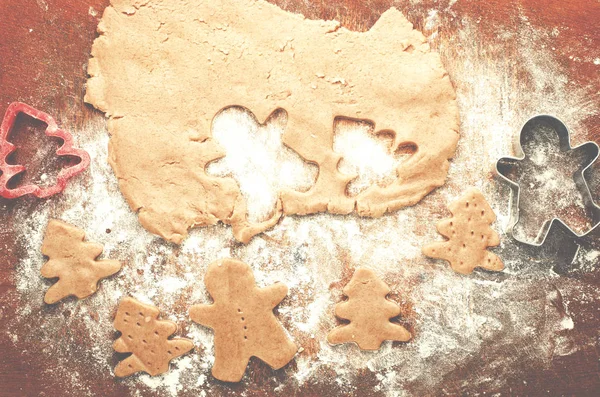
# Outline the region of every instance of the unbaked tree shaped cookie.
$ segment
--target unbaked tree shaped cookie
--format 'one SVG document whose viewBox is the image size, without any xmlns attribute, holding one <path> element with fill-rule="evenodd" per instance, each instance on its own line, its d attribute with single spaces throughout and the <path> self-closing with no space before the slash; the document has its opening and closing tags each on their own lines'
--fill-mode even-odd
<svg viewBox="0 0 600 397">
<path fill-rule="evenodd" d="M 102 279 L 112 275 L 119 271 L 121 267 L 121 262 L 114 260 L 95 260 L 103 252 L 103 246 L 97 243 L 83 242 L 86 233 L 82 230 L 58 220 L 51 220 L 47 227 L 41 251 L 50 259 L 41 267 L 41 275 L 46 278 L 60 278 L 57 282 L 49 288 L 45 296 L 44 301 L 49 304 L 55 303 L 68 296 L 73 295 L 80 299 L 86 298 L 96 292 L 98 282 Z"/>
<path fill-rule="evenodd" d="M 206 287 L 215 303 L 211 305 L 195 305 L 190 308 L 190 316 L 193 321 L 211 328 L 215 331 L 214 343 L 215 349 L 215 360 L 212 370 L 213 377 L 223 381 L 236 382 L 241 380 L 251 357 L 257 357 L 275 369 L 282 368 L 292 359 L 298 350 L 274 315 L 273 310 L 287 295 L 287 287 L 280 283 L 263 288 L 257 288 L 251 268 L 243 262 L 232 259 L 223 259 L 212 263 L 208 268 L 205 278 Z"/>
<path fill-rule="evenodd" d="M 155 306 L 142 303 L 130 297 L 121 300 L 114 323 L 115 328 L 123 334 L 114 342 L 113 347 L 119 353 L 133 353 L 118 364 L 114 372 L 116 377 L 124 377 L 142 371 L 154 376 L 168 371 L 170 361 L 192 350 L 194 346 L 191 340 L 184 338 L 167 339 L 177 331 L 177 326 L 174 322 L 166 320 L 158 320 L 159 309 Z"/>
<path fill-rule="evenodd" d="M 497 271 L 503 270 L 504 266 L 500 258 L 486 249 L 489 247 L 498 246 L 500 242 L 499 235 L 490 227 L 497 217 L 479 190 L 471 188 L 460 198 L 448 206 L 453 216 L 448 219 L 444 219 L 437 224 L 437 231 L 448 239 L 442 242 L 433 242 L 423 247 L 422 252 L 429 257 L 443 259 L 449 262 L 454 271 L 464 274 L 470 274 L 477 266 L 488 270 Z"/>
<path fill-rule="evenodd" d="M 403 326 L 391 322 L 390 319 L 400 314 L 400 307 L 386 298 L 391 291 L 389 287 L 371 270 L 366 268 L 358 268 L 349 283 L 344 287 L 343 292 L 348 298 L 348 300 L 337 304 L 335 308 L 336 316 L 350 321 L 350 323 L 334 328 L 327 336 L 328 343 L 338 344 L 354 342 L 363 350 L 378 350 L 382 342 L 388 340 L 404 342 L 410 340 L 411 335 Z"/>
</svg>

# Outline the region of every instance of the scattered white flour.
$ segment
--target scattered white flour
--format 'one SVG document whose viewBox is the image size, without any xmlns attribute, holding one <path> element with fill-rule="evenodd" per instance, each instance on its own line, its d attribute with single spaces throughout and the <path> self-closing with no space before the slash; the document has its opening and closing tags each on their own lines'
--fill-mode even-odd
<svg viewBox="0 0 600 397">
<path fill-rule="evenodd" d="M 165 389 L 170 395 L 175 396 L 181 391 L 183 390 L 183 385 L 181 381 L 181 374 L 192 367 L 197 359 L 196 354 L 194 353 L 182 357 L 175 361 L 175 363 L 169 372 L 155 377 L 152 377 L 146 374 L 140 375 L 140 380 L 147 386 L 153 389 L 160 388 Z"/>
<path fill-rule="evenodd" d="M 402 161 L 406 160 L 411 154 L 394 154 L 389 151 L 394 138 L 389 134 L 374 135 L 374 127 L 371 123 L 340 118 L 336 120 L 334 127 L 335 131 L 333 145 L 334 151 L 342 156 L 338 169 L 345 174 L 358 176 L 347 186 L 347 191 L 350 196 L 355 196 L 370 186 L 375 183 L 385 186 L 392 182 L 396 177 L 396 170 Z"/>
<path fill-rule="evenodd" d="M 571 317 L 564 317 L 562 321 L 560 322 L 560 326 L 563 328 L 561 329 L 570 330 L 574 328 L 574 323 Z"/>
<path fill-rule="evenodd" d="M 233 256 L 250 264 L 261 287 L 281 280 L 289 286 L 289 295 L 277 308 L 278 318 L 301 349 L 291 364 L 260 381 L 254 372 L 269 373 L 265 365 L 254 360 L 237 391 L 273 390 L 278 394 L 319 394 L 319 385 L 328 384 L 339 395 L 416 395 L 476 393 L 499 388 L 529 369 L 549 367 L 554 356 L 570 355 L 580 347 L 572 345 L 579 321 L 557 298 L 593 305 L 600 293 L 599 287 L 558 275 L 542 263 L 528 261 L 505 238 L 495 252 L 505 259 L 506 271 L 497 275 L 477 270 L 471 277 L 454 274 L 444 262 L 426 259 L 420 253 L 421 245 L 439 238 L 433 223 L 449 215 L 445 205 L 469 186 L 479 187 L 499 216 L 495 228 L 501 233 L 508 222 L 509 188 L 493 180 L 495 160 L 515 153 L 511 148 L 523 122 L 536 113 L 554 113 L 574 131 L 573 143 L 578 144 L 586 134 L 580 121 L 596 112 L 585 88 L 570 87 L 550 52 L 539 45 L 550 32 L 537 31 L 526 25 L 519 32 L 505 32 L 490 48 L 490 55 L 499 62 L 480 63 L 476 21 L 464 19 L 458 35 L 434 43 L 445 57 L 455 60 L 448 64 L 461 108 L 461 139 L 446 184 L 413 207 L 376 219 L 325 214 L 285 218 L 274 228 L 243 246 L 233 240 L 229 227 L 221 225 L 193 230 L 181 246 L 170 244 L 144 230 L 118 190 L 116 179 L 106 161 L 108 137 L 104 125 L 92 122 L 75 136 L 92 157 L 91 169 L 73 181 L 61 196 L 34 204 L 22 200 L 15 207 L 21 259 L 15 269 L 19 311 L 16 318 L 0 322 L 0 331 L 12 335 L 12 342 L 28 354 L 42 355 L 57 364 L 45 375 L 62 379 L 64 395 L 88 395 L 92 379 L 112 377 L 115 363 L 112 343 L 116 336 L 111 322 L 121 297 L 132 296 L 160 307 L 163 318 L 174 320 L 180 327 L 176 335 L 193 339 L 196 350 L 172 362 L 170 373 L 158 377 L 134 376 L 121 381 L 136 397 L 149 394 L 209 396 L 229 394 L 232 390 L 209 375 L 214 360 L 212 331 L 189 321 L 187 312 L 191 304 L 211 302 L 202 282 L 207 265 L 218 258 Z M 208 167 L 213 174 L 234 176 L 249 201 L 249 213 L 254 220 L 268 216 L 282 187 L 304 190 L 314 181 L 315 171 L 280 142 L 286 119 L 281 114 L 262 127 L 246 112 L 230 108 L 216 117 L 213 132 L 228 155 Z M 362 352 L 354 345 L 329 346 L 324 337 L 337 323 L 333 312 L 343 287 L 357 266 L 371 266 L 393 289 L 392 299 L 404 309 L 400 320 L 415 336 L 409 343 L 385 343 L 379 352 Z M 86 230 L 88 239 L 105 245 L 103 256 L 125 262 L 118 275 L 102 281 L 98 292 L 86 300 L 69 299 L 51 307 L 43 304 L 43 295 L 49 284 L 38 272 L 44 261 L 40 250 L 46 223 L 56 217 Z M 349 129 L 340 128 L 336 137 L 336 150 L 349 156 L 340 167 L 359 174 L 353 193 L 392 174 L 402 155 L 389 154 L 384 140 L 376 139 L 363 124 Z M 504 50 L 517 39 L 531 84 L 516 84 L 508 79 L 510 67 Z M 577 255 L 582 273 L 597 271 L 600 252 L 594 248 Z M 580 343 L 594 344 L 596 335 L 578 335 Z M 465 390 L 443 390 L 449 382 L 464 386 Z M 434 14 L 442 22 L 449 16 L 446 9 Z M 359 378 L 373 388 L 355 389 Z M 479 370 L 471 373 L 455 370 L 469 366 Z"/>
<path fill-rule="evenodd" d="M 585 260 L 589 262 L 590 263 L 598 263 L 600 260 L 600 251 L 589 251 L 585 256 Z"/>
<path fill-rule="evenodd" d="M 433 29 L 438 25 L 439 25 L 439 11 L 437 10 L 431 9 L 433 10 L 429 10 L 428 14 L 425 20 L 424 30 L 429 31 Z"/>
<path fill-rule="evenodd" d="M 515 230 L 515 236 L 525 241 L 539 241 L 539 236 L 543 236 L 542 229 L 543 223 L 556 217 L 561 219 L 578 234 L 586 232 L 593 226 L 592 221 L 588 216 L 582 195 L 573 178 L 573 174 L 582 166 L 581 159 L 575 158 L 560 151 L 558 137 L 554 130 L 544 127 L 538 127 L 530 133 L 540 138 L 522 148 L 527 157 L 518 163 L 518 169 L 512 180 L 521 184 L 520 199 L 520 212 L 519 221 Z"/>
<path fill-rule="evenodd" d="M 242 108 L 230 107 L 217 114 L 213 122 L 212 132 L 215 139 L 225 150 L 226 157 L 209 164 L 207 170 L 210 175 L 223 176 L 233 176 L 240 186 L 241 191 L 248 203 L 249 221 L 261 221 L 269 218 L 275 208 L 278 192 L 285 188 L 295 188 L 301 191 L 307 191 L 315 182 L 319 167 L 304 162 L 301 157 L 283 144 L 281 138 L 287 123 L 287 113 L 283 110 L 278 111 L 262 126 L 251 113 Z"/>
</svg>

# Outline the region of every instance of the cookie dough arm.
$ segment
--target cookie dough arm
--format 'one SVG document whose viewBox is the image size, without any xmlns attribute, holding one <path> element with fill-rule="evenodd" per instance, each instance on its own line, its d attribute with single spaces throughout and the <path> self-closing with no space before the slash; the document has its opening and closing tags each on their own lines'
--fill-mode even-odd
<svg viewBox="0 0 600 397">
<path fill-rule="evenodd" d="M 270 308 L 274 308 L 286 297 L 288 290 L 287 286 L 281 283 L 277 283 L 270 286 L 263 288 L 259 290 L 259 295 L 262 301 Z"/>
<path fill-rule="evenodd" d="M 351 307 L 348 301 L 338 303 L 335 307 L 335 315 L 339 318 L 347 320 L 349 320 L 352 313 Z"/>
<path fill-rule="evenodd" d="M 327 337 L 327 342 L 333 345 L 341 344 L 349 342 L 352 342 L 356 333 L 353 324 L 347 324 L 345 325 L 339 326 L 330 331 Z"/>
<path fill-rule="evenodd" d="M 436 241 L 426 245 L 422 247 L 422 253 L 426 256 L 432 258 L 439 259 L 448 260 L 448 252 L 449 244 L 447 241 L 441 242 L 443 241 Z"/>
<path fill-rule="evenodd" d="M 190 309 L 189 313 L 192 320 L 197 323 L 210 328 L 214 328 L 214 318 L 216 314 L 215 305 L 210 305 L 201 304 L 197 305 L 193 305 Z"/>
<path fill-rule="evenodd" d="M 499 245 L 500 243 L 500 239 L 498 233 L 492 230 L 491 236 L 490 234 L 487 244 L 488 244 L 488 247 L 494 247 Z"/>
<path fill-rule="evenodd" d="M 290 340 L 283 332 L 282 330 L 278 338 L 272 339 L 272 348 L 256 354 L 257 357 L 276 370 L 281 368 L 288 364 L 295 356 L 298 350 L 297 345 Z"/>
<path fill-rule="evenodd" d="M 85 247 L 86 251 L 86 256 L 88 256 L 92 259 L 96 259 L 99 255 L 100 256 L 103 251 L 103 245 L 102 245 L 98 243 L 86 242 L 82 244 Z"/>
<path fill-rule="evenodd" d="M 121 263 L 116 260 L 103 260 L 95 262 L 95 267 L 98 271 L 98 276 L 99 280 L 110 276 L 118 272 L 121 268 Z"/>
<path fill-rule="evenodd" d="M 52 278 L 59 277 L 59 270 L 61 266 L 61 262 L 58 260 L 49 259 L 46 263 L 43 264 L 40 270 L 42 276 L 46 278 Z"/>
<path fill-rule="evenodd" d="M 113 346 L 114 350 L 120 353 L 126 353 L 131 352 L 129 348 L 127 346 L 123 338 L 124 337 L 119 337 L 113 344 Z"/>
<path fill-rule="evenodd" d="M 398 316 L 401 312 L 400 307 L 395 303 L 386 299 L 386 301 L 382 308 L 382 312 L 384 313 L 386 317 L 391 318 Z"/>
<path fill-rule="evenodd" d="M 452 236 L 453 226 L 453 219 L 447 218 L 448 219 L 444 219 L 437 223 L 436 228 L 436 229 L 440 234 L 448 239 Z"/>
<path fill-rule="evenodd" d="M 167 345 L 172 349 L 173 354 L 173 358 L 178 357 L 188 352 L 194 348 L 194 344 L 191 340 L 184 338 L 174 338 L 167 341 Z"/>
<path fill-rule="evenodd" d="M 480 266 L 483 268 L 494 271 L 500 271 L 504 269 L 504 265 L 501 259 L 495 254 L 491 252 L 487 252 L 483 262 Z"/>
<path fill-rule="evenodd" d="M 115 368 L 114 373 L 116 377 L 125 377 L 141 371 L 145 371 L 144 366 L 136 355 L 131 355 L 124 359 L 123 361 L 119 362 Z"/>
</svg>

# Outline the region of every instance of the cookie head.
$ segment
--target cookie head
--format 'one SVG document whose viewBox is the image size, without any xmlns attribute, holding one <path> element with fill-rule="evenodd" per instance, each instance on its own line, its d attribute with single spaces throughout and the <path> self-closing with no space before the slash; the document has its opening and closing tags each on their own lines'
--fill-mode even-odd
<svg viewBox="0 0 600 397">
<path fill-rule="evenodd" d="M 255 280 L 251 268 L 246 264 L 238 260 L 228 258 L 215 261 L 209 266 L 205 278 L 205 283 L 207 290 L 213 299 L 217 300 L 221 297 L 231 296 L 231 292 L 236 292 L 234 295 L 238 294 L 237 292 L 241 292 L 255 287 Z"/>
</svg>

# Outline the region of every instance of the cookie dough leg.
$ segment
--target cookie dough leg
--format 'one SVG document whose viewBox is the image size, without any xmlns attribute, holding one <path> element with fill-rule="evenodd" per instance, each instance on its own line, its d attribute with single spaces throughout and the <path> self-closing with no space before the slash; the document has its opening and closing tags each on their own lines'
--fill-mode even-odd
<svg viewBox="0 0 600 397">
<path fill-rule="evenodd" d="M 291 361 L 294 357 L 297 352 L 298 348 L 294 343 L 290 341 L 284 336 L 285 340 L 283 341 L 273 342 L 272 348 L 261 353 L 255 355 L 260 359 L 266 363 L 274 369 L 279 369 L 283 367 Z"/>
<path fill-rule="evenodd" d="M 212 370 L 212 375 L 217 379 L 227 382 L 238 382 L 242 379 L 249 361 L 249 358 L 240 359 L 233 357 L 229 357 L 226 355 L 216 353 L 215 361 Z"/>
<path fill-rule="evenodd" d="M 216 330 L 214 342 L 215 350 L 215 361 L 212 369 L 212 373 L 215 378 L 227 382 L 239 382 L 242 378 L 244 374 L 250 358 L 250 354 L 246 350 L 242 341 L 240 340 L 242 336 L 229 333 L 227 330 Z"/>
<path fill-rule="evenodd" d="M 298 347 L 288 336 L 279 322 L 272 316 L 265 324 L 265 333 L 258 337 L 256 347 L 251 352 L 251 354 L 266 363 L 271 367 L 276 370 L 281 368 L 288 364 L 294 357 L 298 351 Z M 284 292 L 280 288 L 276 287 L 279 284 L 274 284 L 270 290 L 272 292 L 277 291 L 280 293 Z M 279 295 L 276 292 L 275 296 Z"/>
</svg>

